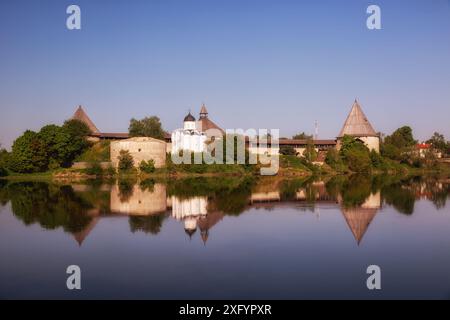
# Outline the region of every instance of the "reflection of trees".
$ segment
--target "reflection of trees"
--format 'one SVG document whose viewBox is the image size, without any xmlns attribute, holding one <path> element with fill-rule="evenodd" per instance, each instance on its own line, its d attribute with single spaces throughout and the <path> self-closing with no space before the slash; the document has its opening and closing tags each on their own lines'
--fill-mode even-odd
<svg viewBox="0 0 450 320">
<path fill-rule="evenodd" d="M 444 208 L 447 200 L 450 196 L 450 184 L 443 182 L 436 178 L 432 178 L 434 179 L 430 179 L 424 180 L 421 184 L 422 189 L 423 187 L 422 193 L 426 194 L 426 198 L 432 202 L 438 210 L 439 209 Z"/>
<path fill-rule="evenodd" d="M 119 197 L 121 202 L 127 202 L 133 196 L 133 192 L 134 186 L 135 185 L 137 181 L 134 179 L 119 179 L 118 183 L 119 193 Z"/>
<path fill-rule="evenodd" d="M 384 186 L 381 190 L 382 197 L 387 204 L 392 205 L 395 209 L 401 213 L 409 215 L 413 213 L 414 209 L 415 197 L 414 192 L 410 189 L 405 187 L 400 183 L 396 183 Z"/>
<path fill-rule="evenodd" d="M 136 232 L 141 231 L 145 233 L 149 233 L 155 235 L 159 233 L 161 229 L 163 222 L 167 216 L 164 212 L 160 214 L 147 216 L 129 216 L 129 223 L 131 232 L 135 233 Z"/>
<path fill-rule="evenodd" d="M 93 207 L 90 204 L 76 195 L 71 186 L 64 186 L 60 187 L 39 182 L 22 182 L 9 184 L 7 187 L 11 203 L 13 214 L 27 225 L 35 223 L 39 223 L 43 227 L 47 229 L 54 229 L 61 227 L 66 231 L 71 233 L 81 231 L 90 223 L 91 219 L 87 214 L 87 210 Z"/>
<path fill-rule="evenodd" d="M 5 180 L 0 179 L 0 205 L 4 206 L 5 205 L 6 205 L 9 200 L 7 188 L 6 187 L 8 182 Z"/>
<path fill-rule="evenodd" d="M 293 179 L 289 180 L 284 180 L 280 185 L 280 192 L 281 200 L 296 200 L 297 196 L 298 189 L 305 189 L 306 201 L 309 202 L 315 202 L 315 197 L 316 191 L 312 184 L 313 180 L 311 179 Z"/>
<path fill-rule="evenodd" d="M 372 191 L 372 181 L 370 176 L 362 175 L 353 175 L 349 177 L 344 177 L 340 176 L 332 178 L 326 185 L 327 192 L 332 196 L 336 197 L 340 194 L 342 198 L 342 202 L 344 207 L 353 207 L 362 205 L 365 201 L 370 195 Z"/>
<path fill-rule="evenodd" d="M 141 191 L 145 191 L 152 192 L 154 191 L 155 181 L 152 179 L 145 179 L 147 180 L 142 180 L 139 185 L 141 190 Z"/>
</svg>

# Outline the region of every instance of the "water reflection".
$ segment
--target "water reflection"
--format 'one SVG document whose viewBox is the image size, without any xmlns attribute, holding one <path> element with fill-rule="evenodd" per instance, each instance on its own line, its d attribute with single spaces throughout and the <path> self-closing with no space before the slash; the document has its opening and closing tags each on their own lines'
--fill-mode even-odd
<svg viewBox="0 0 450 320">
<path fill-rule="evenodd" d="M 291 179 L 283 180 L 269 178 L 256 180 L 232 178 L 226 179 L 212 179 L 202 178 L 179 180 L 168 182 L 125 180 L 109 183 L 94 182 L 89 184 L 60 185 L 41 182 L 12 182 L 0 181 L 0 206 L 10 205 L 14 216 L 26 225 L 37 224 L 48 230 L 60 228 L 72 235 L 75 240 L 81 246 L 95 228 L 100 219 L 123 216 L 128 218 L 130 231 L 134 233 L 141 232 L 151 235 L 159 234 L 168 218 L 180 223 L 180 231 L 184 229 L 190 240 L 197 231 L 205 245 L 208 241 L 211 229 L 227 215 L 237 216 L 253 208 L 269 210 L 279 207 L 291 207 L 297 210 L 315 212 L 330 206 L 339 208 L 357 244 L 361 243 L 371 224 L 383 205 L 393 207 L 398 212 L 408 215 L 413 214 L 416 200 L 430 200 L 437 209 L 444 208 L 450 193 L 450 179 L 432 178 L 410 178 L 353 176 L 351 177 L 336 177 L 324 181 Z"/>
</svg>

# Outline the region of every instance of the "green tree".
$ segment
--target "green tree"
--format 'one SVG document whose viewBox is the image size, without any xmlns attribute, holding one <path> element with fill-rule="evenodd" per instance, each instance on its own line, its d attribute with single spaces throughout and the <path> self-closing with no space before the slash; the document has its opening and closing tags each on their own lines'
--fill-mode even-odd
<svg viewBox="0 0 450 320">
<path fill-rule="evenodd" d="M 381 155 L 377 152 L 375 150 L 371 150 L 370 152 L 370 156 L 371 162 L 373 167 L 377 168 L 381 168 L 383 165 L 383 159 Z"/>
<path fill-rule="evenodd" d="M 309 135 L 304 132 L 300 132 L 302 133 L 295 134 L 292 138 L 293 139 L 304 140 L 313 139 L 313 135 Z"/>
<path fill-rule="evenodd" d="M 164 132 L 159 118 L 155 116 L 150 117 L 146 117 L 142 120 L 130 119 L 129 132 L 130 136 L 135 137 L 141 136 L 144 137 L 152 137 L 158 139 L 164 139 Z"/>
<path fill-rule="evenodd" d="M 70 144 L 65 144 L 64 148 L 60 149 L 63 156 L 62 156 L 66 166 L 70 166 L 75 158 L 83 153 L 86 149 L 90 147 L 91 145 L 87 138 L 91 133 L 90 129 L 84 122 L 77 120 L 72 119 L 65 122 L 62 128 L 64 134 L 68 134 L 70 137 Z"/>
<path fill-rule="evenodd" d="M 71 152 L 72 146 L 72 138 L 68 132 L 61 127 L 54 125 L 48 125 L 41 128 L 39 134 L 39 138 L 44 144 L 46 146 L 47 154 L 49 158 L 49 165 L 51 169 L 62 166 L 72 160 Z"/>
<path fill-rule="evenodd" d="M 10 154 L 6 149 L 0 149 L 0 167 L 4 168 L 8 168 L 9 164 Z"/>
<path fill-rule="evenodd" d="M 126 171 L 131 170 L 134 166 L 134 162 L 133 158 L 129 152 L 130 151 L 124 150 L 120 150 L 120 154 L 118 158 L 119 162 L 118 167 L 120 172 L 121 171 Z"/>
<path fill-rule="evenodd" d="M 340 152 L 341 156 L 348 166 L 351 171 L 358 172 L 366 172 L 370 171 L 372 165 L 369 150 L 364 144 L 364 143 L 359 140 L 347 135 L 345 135 L 342 140 L 342 146 Z"/>
<path fill-rule="evenodd" d="M 444 155 L 448 153 L 449 147 L 449 142 L 446 141 L 444 135 L 441 134 L 437 132 L 435 132 L 432 137 L 428 140 L 425 143 L 432 144 L 433 148 L 439 151 Z"/>
<path fill-rule="evenodd" d="M 12 147 L 12 151 L 9 163 L 9 169 L 15 172 L 22 173 L 27 173 L 42 172 L 47 170 L 49 162 L 46 147 L 37 133 L 29 130 L 27 130 L 22 136 L 15 140 Z"/>
<path fill-rule="evenodd" d="M 386 137 L 384 141 L 384 143 L 389 144 L 391 144 L 401 149 L 410 147 L 414 146 L 417 142 L 414 138 L 412 133 L 412 129 L 408 126 L 404 126 L 394 131 L 391 135 Z"/>
<path fill-rule="evenodd" d="M 316 150 L 313 142 L 312 139 L 308 139 L 306 147 L 303 153 L 303 155 L 308 162 L 314 162 L 317 158 L 318 154 Z"/>
<path fill-rule="evenodd" d="M 327 153 L 326 155 L 325 162 L 327 164 L 332 168 L 336 170 L 341 171 L 344 169 L 344 165 L 342 160 L 339 154 L 335 148 L 331 148 Z"/>
</svg>

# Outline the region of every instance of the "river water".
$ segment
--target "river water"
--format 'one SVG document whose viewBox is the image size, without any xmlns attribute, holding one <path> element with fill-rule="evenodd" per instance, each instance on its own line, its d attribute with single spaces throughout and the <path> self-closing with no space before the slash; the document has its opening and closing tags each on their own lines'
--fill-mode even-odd
<svg viewBox="0 0 450 320">
<path fill-rule="evenodd" d="M 450 298 L 450 179 L 446 177 L 408 178 L 351 176 L 322 180 L 310 179 L 296 180 L 232 178 L 197 178 L 164 182 L 152 180 L 140 181 L 135 180 L 81 183 L 13 182 L 0 181 L 0 298 L 63 298 L 225 299 L 384 298 Z M 81 290 L 67 290 L 68 265 L 78 265 L 81 270 Z M 381 290 L 369 290 L 366 283 L 370 264 L 380 267 Z"/>
</svg>

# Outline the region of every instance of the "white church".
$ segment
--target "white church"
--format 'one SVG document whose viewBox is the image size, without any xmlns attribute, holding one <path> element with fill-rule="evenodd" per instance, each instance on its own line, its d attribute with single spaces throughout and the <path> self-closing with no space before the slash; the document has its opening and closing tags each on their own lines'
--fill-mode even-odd
<svg viewBox="0 0 450 320">
<path fill-rule="evenodd" d="M 208 118 L 208 112 L 204 104 L 203 104 L 200 111 L 200 116 L 197 122 L 195 118 L 189 111 L 188 115 L 184 119 L 183 128 L 177 129 L 173 131 L 171 137 L 172 145 L 171 154 L 176 154 L 183 150 L 194 152 L 204 152 L 206 149 L 206 143 L 208 139 L 208 131 L 212 132 L 215 130 L 223 136 L 224 131 Z"/>
</svg>

